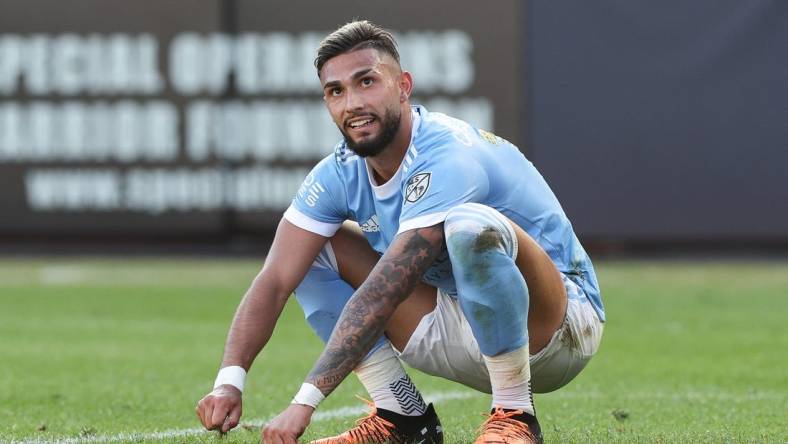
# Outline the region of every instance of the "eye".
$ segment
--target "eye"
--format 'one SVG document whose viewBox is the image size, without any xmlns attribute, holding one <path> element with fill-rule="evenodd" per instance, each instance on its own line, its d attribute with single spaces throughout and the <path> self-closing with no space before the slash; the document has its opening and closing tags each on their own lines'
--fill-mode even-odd
<svg viewBox="0 0 788 444">
<path fill-rule="evenodd" d="M 374 82 L 372 78 L 363 78 L 361 82 L 363 86 L 371 86 L 373 83 Z"/>
<path fill-rule="evenodd" d="M 331 96 L 337 97 L 341 95 L 342 91 L 342 89 L 337 87 L 338 88 L 331 88 L 330 91 L 329 90 Z"/>
</svg>

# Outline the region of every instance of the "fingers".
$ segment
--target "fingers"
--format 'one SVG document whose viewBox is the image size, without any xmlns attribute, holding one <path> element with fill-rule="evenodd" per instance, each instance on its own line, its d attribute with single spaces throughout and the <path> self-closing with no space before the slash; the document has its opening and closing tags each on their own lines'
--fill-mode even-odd
<svg viewBox="0 0 788 444">
<path fill-rule="evenodd" d="M 264 426 L 262 433 L 262 440 L 264 444 L 292 444 L 297 443 L 296 439 L 290 435 L 287 431 L 272 424 L 268 424 Z"/>
<path fill-rule="evenodd" d="M 274 436 L 272 430 L 271 430 L 269 425 L 264 425 L 261 434 L 263 444 L 274 444 Z"/>
<path fill-rule="evenodd" d="M 264 427 L 262 434 L 262 440 L 264 444 L 298 444 L 297 437 L 293 435 L 293 434 L 283 430 L 274 428 L 269 425 Z"/>
<path fill-rule="evenodd" d="M 209 403 L 204 407 L 203 412 L 203 424 L 207 430 L 211 430 L 215 429 L 216 425 L 212 418 L 216 410 L 213 403 Z"/>
<path fill-rule="evenodd" d="M 220 429 L 223 433 L 228 431 L 237 425 L 240 419 L 242 408 L 240 397 L 235 397 L 217 396 L 213 394 L 209 394 L 199 401 L 196 408 L 196 413 L 202 424 L 206 429 L 211 430 Z"/>
<path fill-rule="evenodd" d="M 237 426 L 241 416 L 242 408 L 240 404 L 239 405 L 235 405 L 225 419 L 221 427 L 222 433 L 226 433 L 233 428 Z"/>
<path fill-rule="evenodd" d="M 228 416 L 230 411 L 230 407 L 224 403 L 220 401 L 215 403 L 212 414 L 210 417 L 211 430 L 216 429 L 222 426 Z"/>
<path fill-rule="evenodd" d="M 268 444 L 298 444 L 298 439 L 309 424 L 313 408 L 294 404 L 291 404 L 288 408 L 264 427 L 261 434 L 263 443 Z"/>
<path fill-rule="evenodd" d="M 211 418 L 214 410 L 212 397 L 209 395 L 200 400 L 197 405 L 196 410 L 197 415 L 200 420 L 202 424 L 206 429 L 210 430 L 212 429 Z"/>
</svg>

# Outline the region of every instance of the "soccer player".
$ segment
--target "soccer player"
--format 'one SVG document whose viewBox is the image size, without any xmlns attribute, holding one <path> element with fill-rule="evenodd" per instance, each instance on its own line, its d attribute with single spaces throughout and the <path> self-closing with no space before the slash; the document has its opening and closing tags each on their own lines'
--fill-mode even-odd
<svg viewBox="0 0 788 444">
<path fill-rule="evenodd" d="M 212 392 L 199 401 L 196 411 L 205 428 L 226 431 L 237 425 L 241 414 L 241 397 L 246 373 L 268 339 L 289 295 L 294 291 L 309 324 L 327 345 L 289 407 L 262 430 L 264 443 L 297 443 L 318 404 L 336 388 L 353 371 L 372 397 L 372 413 L 347 432 L 315 443 L 443 443 L 442 429 L 432 405 L 427 406 L 400 362 L 493 395 L 491 414 L 480 429 L 477 443 L 521 443 L 542 442 L 531 393 L 554 391 L 574 378 L 596 352 L 603 332 L 604 312 L 593 267 L 552 191 L 531 163 L 508 141 L 456 119 L 409 104 L 414 81 L 410 73 L 401 69 L 395 41 L 388 31 L 366 21 L 355 21 L 340 28 L 321 41 L 315 63 L 329 112 L 345 139 L 310 172 L 281 221 L 267 259 L 238 308 L 227 338 L 222 364 Z"/>
</svg>

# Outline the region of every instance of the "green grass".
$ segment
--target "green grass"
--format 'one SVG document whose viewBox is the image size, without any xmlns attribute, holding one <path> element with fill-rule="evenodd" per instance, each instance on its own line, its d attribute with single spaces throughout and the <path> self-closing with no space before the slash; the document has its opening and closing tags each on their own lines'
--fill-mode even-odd
<svg viewBox="0 0 788 444">
<path fill-rule="evenodd" d="M 210 388 L 220 359 L 225 335 L 236 304 L 259 267 L 259 262 L 220 260 L 5 260 L 0 260 L 0 442 L 86 438 L 86 442 L 104 442 L 123 433 L 128 439 L 113 442 L 253 443 L 259 440 L 259 429 L 239 429 L 222 438 L 210 433 L 153 438 L 151 432 L 198 428 L 193 405 Z M 598 267 L 609 319 L 600 353 L 574 382 L 555 393 L 535 396 L 547 442 L 709 442 L 788 442 L 788 326 L 788 263 L 602 262 Z M 307 328 L 294 300 L 288 306 L 271 342 L 255 363 L 247 386 L 243 422 L 255 424 L 279 412 L 290 400 L 322 347 Z M 424 393 L 463 392 L 467 398 L 442 401 L 436 405 L 450 443 L 470 443 L 490 399 L 457 385 L 413 371 L 413 377 Z M 365 393 L 352 376 L 321 406 L 320 412 L 360 404 L 353 395 Z M 304 437 L 314 438 L 346 429 L 354 420 L 350 417 L 315 422 Z"/>
</svg>

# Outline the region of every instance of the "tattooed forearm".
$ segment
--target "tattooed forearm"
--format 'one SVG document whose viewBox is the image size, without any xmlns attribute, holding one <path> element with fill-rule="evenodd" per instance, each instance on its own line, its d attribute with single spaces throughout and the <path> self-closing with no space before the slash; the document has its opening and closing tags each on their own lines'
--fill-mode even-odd
<svg viewBox="0 0 788 444">
<path fill-rule="evenodd" d="M 435 259 L 443 247 L 443 224 L 408 231 L 399 235 L 346 305 L 325 348 L 306 380 L 316 386 L 326 395 L 333 391 L 350 372 L 354 369 L 383 333 L 387 323 L 399 304 L 411 293 L 425 272 Z"/>
</svg>

